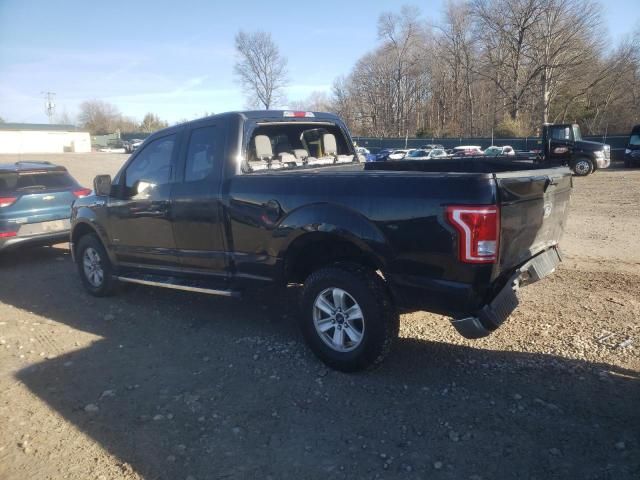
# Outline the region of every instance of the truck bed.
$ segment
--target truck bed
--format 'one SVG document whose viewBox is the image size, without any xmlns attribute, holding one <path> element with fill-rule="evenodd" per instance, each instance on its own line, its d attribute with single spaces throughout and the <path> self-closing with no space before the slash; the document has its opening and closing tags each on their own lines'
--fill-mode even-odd
<svg viewBox="0 0 640 480">
<path fill-rule="evenodd" d="M 511 171 L 536 170 L 548 169 L 549 167 L 546 165 L 527 160 L 515 160 L 481 157 L 467 157 L 453 158 L 438 160 L 406 160 L 379 162 L 370 162 L 365 164 L 364 169 L 369 170 L 403 171 L 441 172 L 464 173 L 499 173 Z"/>
</svg>

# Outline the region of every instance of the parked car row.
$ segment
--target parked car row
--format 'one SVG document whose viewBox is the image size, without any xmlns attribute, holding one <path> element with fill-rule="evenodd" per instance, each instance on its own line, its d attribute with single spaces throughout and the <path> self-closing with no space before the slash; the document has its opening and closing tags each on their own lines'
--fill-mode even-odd
<svg viewBox="0 0 640 480">
<path fill-rule="evenodd" d="M 491 146 L 483 151 L 480 145 L 461 145 L 445 151 L 447 157 L 499 157 L 513 160 L 540 163 L 550 166 L 561 165 L 568 166 L 576 176 L 586 176 L 600 169 L 608 168 L 611 161 L 611 148 L 609 144 L 583 140 L 578 124 L 554 124 L 546 123 L 541 126 L 541 135 L 536 149 L 531 151 L 515 151 L 513 147 L 508 145 L 500 146 Z M 444 149 L 441 145 L 427 145 L 418 149 L 382 149 L 375 157 L 375 161 L 414 159 L 444 158 L 444 155 L 427 154 L 433 150 Z M 625 153 L 625 167 L 629 168 L 640 163 L 640 126 L 636 126 L 632 132 Z M 424 150 L 420 154 L 416 154 L 414 150 Z"/>
<path fill-rule="evenodd" d="M 101 152 L 118 153 L 126 153 L 131 154 L 142 144 L 144 140 L 140 139 L 124 140 L 119 139 L 117 140 L 113 140 L 108 143 L 107 146 L 93 146 L 96 150 Z"/>
<path fill-rule="evenodd" d="M 380 161 L 409 159 L 418 160 L 453 157 L 486 155 L 495 157 L 500 156 L 505 156 L 512 157 L 516 156 L 515 150 L 510 146 L 491 146 L 484 152 L 480 146 L 467 146 L 469 145 L 458 146 L 451 149 L 445 149 L 444 146 L 437 144 L 429 144 L 419 148 L 409 149 L 383 149 L 372 155 L 368 150 L 362 147 L 358 147 L 358 152 L 362 151 L 366 151 L 366 161 Z"/>
</svg>

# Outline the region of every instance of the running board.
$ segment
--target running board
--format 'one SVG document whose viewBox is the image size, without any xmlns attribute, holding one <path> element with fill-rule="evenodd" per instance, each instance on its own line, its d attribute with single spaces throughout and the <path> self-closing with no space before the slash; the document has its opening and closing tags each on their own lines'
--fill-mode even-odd
<svg viewBox="0 0 640 480">
<path fill-rule="evenodd" d="M 240 297 L 240 293 L 236 291 L 206 288 L 183 283 L 172 283 L 169 281 L 158 281 L 146 279 L 122 276 L 116 276 L 115 278 L 119 281 L 126 283 L 130 283 L 171 289 L 184 291 L 202 293 L 212 295 L 231 297 Z"/>
</svg>

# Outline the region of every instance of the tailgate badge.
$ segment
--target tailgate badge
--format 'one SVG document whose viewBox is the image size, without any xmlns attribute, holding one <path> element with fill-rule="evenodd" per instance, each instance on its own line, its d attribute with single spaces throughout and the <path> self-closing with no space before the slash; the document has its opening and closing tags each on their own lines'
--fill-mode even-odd
<svg viewBox="0 0 640 480">
<path fill-rule="evenodd" d="M 47 201 L 54 200 L 55 198 L 55 196 L 51 195 L 47 195 L 43 197 L 42 196 L 43 200 Z"/>
<path fill-rule="evenodd" d="M 544 212 L 543 218 L 548 218 L 551 214 L 552 208 L 553 206 L 551 202 L 547 203 L 545 203 L 544 206 L 543 210 Z"/>
</svg>

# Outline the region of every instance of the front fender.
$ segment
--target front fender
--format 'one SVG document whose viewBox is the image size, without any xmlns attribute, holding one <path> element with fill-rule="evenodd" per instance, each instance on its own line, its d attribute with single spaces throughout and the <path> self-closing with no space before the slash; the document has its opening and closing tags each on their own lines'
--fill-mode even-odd
<svg viewBox="0 0 640 480">
<path fill-rule="evenodd" d="M 273 237 L 274 242 L 272 254 L 280 258 L 284 256 L 293 242 L 306 235 L 317 233 L 329 234 L 338 239 L 350 242 L 374 259 L 378 265 L 384 266 L 390 260 L 392 252 L 388 242 L 384 235 L 376 225 L 360 213 L 343 206 L 326 203 L 319 203 L 302 207 L 293 211 L 282 220 L 273 231 Z"/>
<path fill-rule="evenodd" d="M 72 255 L 75 253 L 74 248 L 75 240 L 80 229 L 91 229 L 99 238 L 106 250 L 112 264 L 115 265 L 115 257 L 110 246 L 109 238 L 107 232 L 98 215 L 92 207 L 84 205 L 76 206 L 72 207 L 71 226 L 71 232 L 70 239 Z"/>
</svg>

